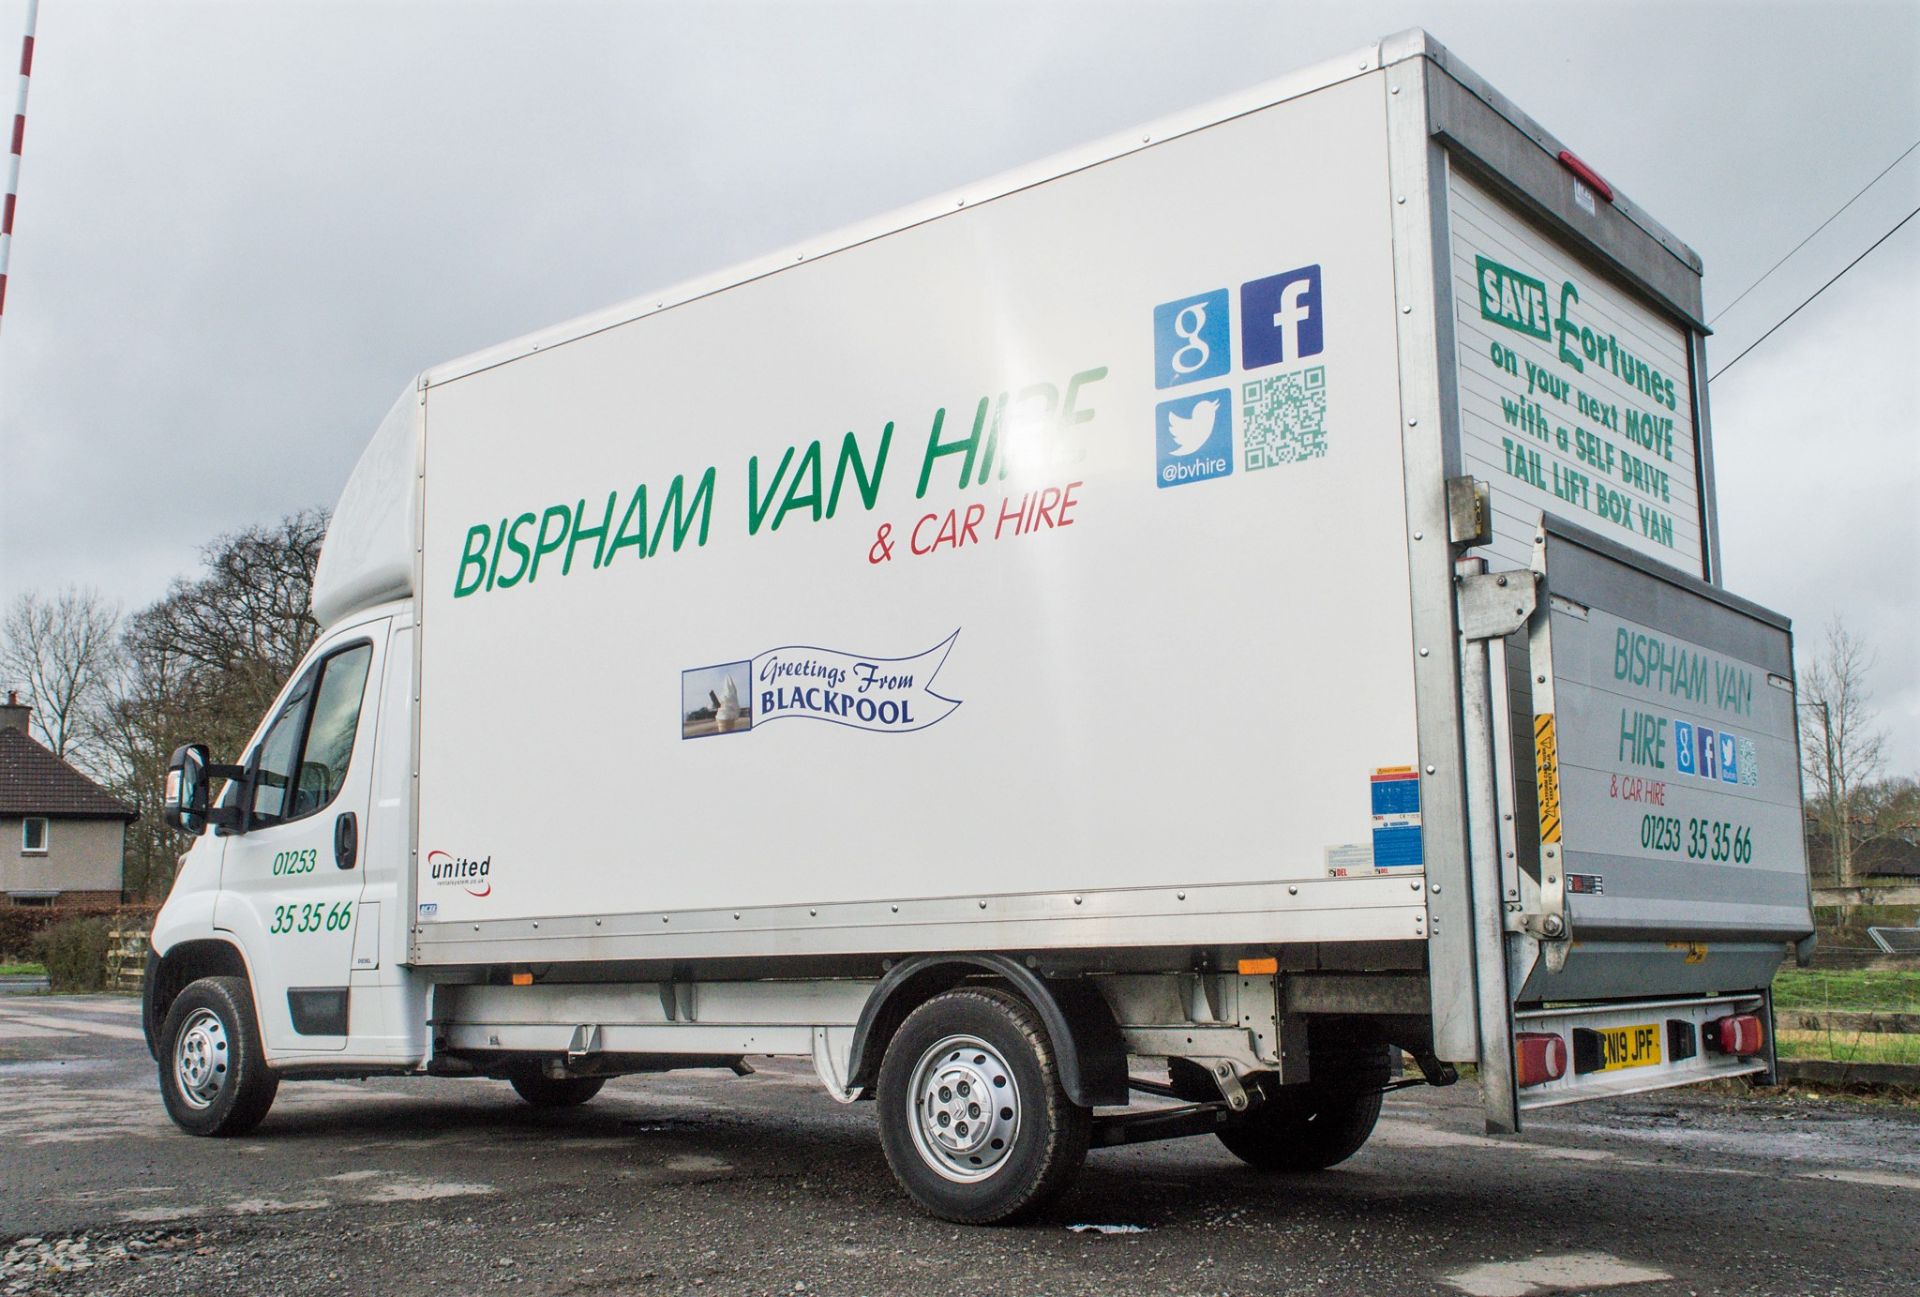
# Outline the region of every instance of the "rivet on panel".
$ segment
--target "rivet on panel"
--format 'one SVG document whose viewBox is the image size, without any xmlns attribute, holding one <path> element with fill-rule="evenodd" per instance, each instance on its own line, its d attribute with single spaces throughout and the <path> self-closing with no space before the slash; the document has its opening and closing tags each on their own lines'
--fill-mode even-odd
<svg viewBox="0 0 1920 1297">
<path fill-rule="evenodd" d="M 1428 764 L 1425 768 L 1426 773 L 1429 775 L 1433 775 L 1436 771 L 1436 767 L 1432 764 Z"/>
</svg>

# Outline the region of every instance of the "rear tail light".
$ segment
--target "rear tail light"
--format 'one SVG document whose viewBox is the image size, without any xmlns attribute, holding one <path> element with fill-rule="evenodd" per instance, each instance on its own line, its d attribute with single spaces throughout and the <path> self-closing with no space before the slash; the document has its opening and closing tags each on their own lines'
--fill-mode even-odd
<svg viewBox="0 0 1920 1297">
<path fill-rule="evenodd" d="M 1765 1048 L 1765 1029 L 1760 1016 L 1753 1014 L 1738 1014 L 1709 1021 L 1704 1026 L 1702 1034 L 1706 1048 L 1718 1053 L 1737 1056 L 1748 1056 L 1759 1054 Z"/>
<path fill-rule="evenodd" d="M 1515 1038 L 1517 1083 L 1523 1088 L 1562 1078 L 1567 1073 L 1568 1051 L 1564 1038 L 1556 1033 L 1520 1033 Z"/>
</svg>

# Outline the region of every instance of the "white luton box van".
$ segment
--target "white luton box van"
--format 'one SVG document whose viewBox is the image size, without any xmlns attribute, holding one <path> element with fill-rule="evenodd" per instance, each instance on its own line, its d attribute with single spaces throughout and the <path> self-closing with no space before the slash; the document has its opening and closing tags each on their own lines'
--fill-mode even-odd
<svg viewBox="0 0 1920 1297">
<path fill-rule="evenodd" d="M 382 422 L 338 503 L 313 587 L 319 641 L 234 765 L 177 753 L 168 816 L 197 839 L 154 931 L 145 1013 L 169 1112 L 189 1132 L 231 1134 L 259 1123 L 283 1079 L 407 1073 L 508 1079 L 532 1104 L 579 1104 L 616 1075 L 801 1055 L 838 1100 L 874 1100 L 890 1165 L 921 1205 L 955 1221 L 1005 1220 L 1060 1191 L 1091 1147 L 1210 1132 L 1259 1168 L 1330 1167 L 1366 1141 L 1403 1051 L 1433 1085 L 1475 1064 L 1492 1130 L 1511 1131 L 1537 1106 L 1771 1070 L 1769 980 L 1811 930 L 1788 623 L 1721 588 L 1697 258 L 1428 36 L 1416 33 L 733 272 L 648 297 L 423 373 Z"/>
</svg>

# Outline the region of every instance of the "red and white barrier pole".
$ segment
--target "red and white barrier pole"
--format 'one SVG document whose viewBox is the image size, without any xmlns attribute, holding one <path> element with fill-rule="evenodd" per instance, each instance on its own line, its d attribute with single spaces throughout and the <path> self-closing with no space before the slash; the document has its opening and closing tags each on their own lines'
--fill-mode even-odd
<svg viewBox="0 0 1920 1297">
<path fill-rule="evenodd" d="M 4 317 L 5 300 L 23 144 L 26 111 L 37 16 L 38 0 L 28 0 L 25 29 L 22 46 L 15 113 L 12 122 L 8 163 L 8 176 L 3 211 L 0 215 L 0 320 Z"/>
</svg>

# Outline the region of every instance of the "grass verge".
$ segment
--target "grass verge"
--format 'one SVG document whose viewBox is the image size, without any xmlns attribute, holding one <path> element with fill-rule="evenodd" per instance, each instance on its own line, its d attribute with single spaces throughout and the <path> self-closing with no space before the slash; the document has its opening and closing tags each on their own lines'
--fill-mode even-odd
<svg viewBox="0 0 1920 1297">
<path fill-rule="evenodd" d="M 1876 1010 L 1900 1012 L 1920 1011 L 1920 970 L 1844 970 L 1782 969 L 1773 983 L 1776 1009 Z"/>
</svg>

